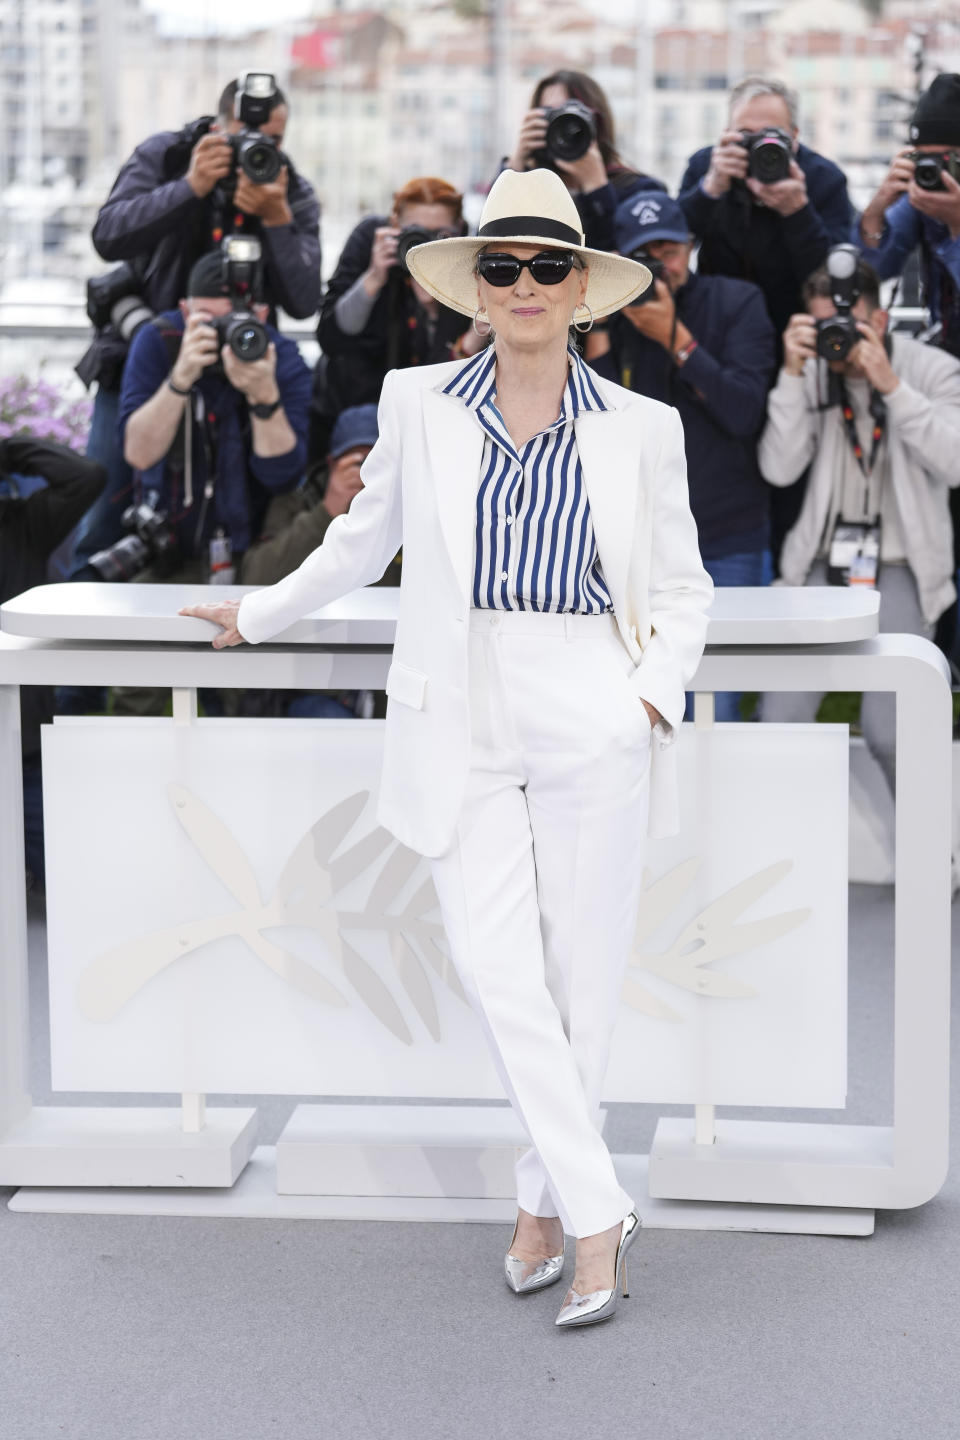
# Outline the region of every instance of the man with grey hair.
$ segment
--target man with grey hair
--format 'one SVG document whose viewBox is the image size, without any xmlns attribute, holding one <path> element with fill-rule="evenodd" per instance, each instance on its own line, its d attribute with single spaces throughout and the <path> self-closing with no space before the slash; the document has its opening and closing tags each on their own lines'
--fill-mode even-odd
<svg viewBox="0 0 960 1440">
<path fill-rule="evenodd" d="M 844 174 L 838 166 L 800 142 L 796 96 L 783 82 L 748 76 L 731 93 L 727 128 L 714 146 L 701 149 L 690 158 L 680 186 L 679 201 L 692 231 L 700 242 L 698 269 L 703 274 L 724 275 L 751 281 L 760 288 L 779 338 L 792 315 L 803 310 L 802 283 L 824 261 L 830 246 L 847 240 L 853 216 Z M 796 519 L 804 486 L 800 483 L 774 496 L 771 543 L 776 565 L 783 536 Z"/>
<path fill-rule="evenodd" d="M 800 143 L 796 95 L 780 82 L 751 76 L 736 86 L 730 96 L 728 125 L 715 146 L 702 148 L 689 159 L 678 197 L 692 231 L 701 242 L 698 267 L 703 273 L 722 274 L 753 281 L 763 290 L 772 321 L 779 333 L 801 306 L 801 286 L 808 275 L 822 263 L 830 246 L 848 239 L 852 213 L 844 174 L 834 163 Z M 776 171 L 778 157 L 786 177 L 767 183 L 756 175 L 758 150 L 754 137 L 766 137 L 768 162 Z"/>
</svg>

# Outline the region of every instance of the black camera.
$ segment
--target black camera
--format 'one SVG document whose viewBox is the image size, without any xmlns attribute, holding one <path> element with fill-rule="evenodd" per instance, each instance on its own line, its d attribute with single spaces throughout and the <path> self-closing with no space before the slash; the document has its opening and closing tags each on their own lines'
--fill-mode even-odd
<svg viewBox="0 0 960 1440">
<path fill-rule="evenodd" d="M 742 132 L 742 142 L 748 153 L 748 174 L 763 184 L 774 184 L 789 177 L 792 154 L 792 139 L 789 133 L 779 127 L 771 126 L 755 132 Z"/>
<path fill-rule="evenodd" d="M 416 246 L 453 235 L 455 232 L 448 228 L 433 230 L 421 226 L 412 225 L 401 228 L 398 236 L 395 266 L 408 271 L 407 257 L 411 249 Z"/>
<path fill-rule="evenodd" d="M 949 173 L 954 180 L 960 182 L 960 154 L 953 149 L 940 154 L 912 152 L 909 157 L 914 163 L 914 178 L 918 187 L 927 191 L 942 191 L 946 188 L 943 183 L 943 171 Z"/>
<path fill-rule="evenodd" d="M 570 100 L 562 106 L 544 109 L 547 126 L 544 149 L 535 152 L 534 158 L 540 166 L 549 167 L 551 162 L 556 160 L 571 161 L 582 157 L 596 138 L 596 126 L 593 111 L 579 100 Z"/>
<path fill-rule="evenodd" d="M 260 128 L 266 122 L 278 103 L 278 89 L 274 75 L 270 72 L 246 71 L 239 76 L 233 116 L 245 127 L 237 133 L 227 133 L 224 137 L 232 146 L 237 167 L 255 184 L 270 184 L 276 179 L 287 160 L 276 138 L 262 134 Z"/>
<path fill-rule="evenodd" d="M 141 280 L 131 264 L 125 261 L 104 274 L 88 278 L 86 312 L 95 329 L 101 330 L 110 323 L 128 344 L 140 328 L 155 318 L 154 313 L 143 301 L 140 294 Z"/>
<path fill-rule="evenodd" d="M 825 264 L 831 283 L 831 298 L 837 310 L 836 315 L 816 320 L 816 345 L 818 355 L 828 362 L 844 362 L 861 337 L 851 310 L 861 295 L 857 279 L 859 255 L 854 246 L 844 244 L 832 247 L 827 256 Z"/>
<path fill-rule="evenodd" d="M 638 308 L 658 298 L 656 288 L 657 279 L 667 284 L 667 271 L 662 261 L 654 257 L 641 248 L 633 252 L 629 258 L 639 262 L 646 266 L 651 273 L 651 282 L 645 290 L 625 307 L 629 309 Z"/>
<path fill-rule="evenodd" d="M 275 137 L 263 135 L 259 130 L 245 130 L 235 133 L 228 133 L 224 137 L 232 146 L 236 163 L 252 182 L 259 185 L 271 184 L 277 177 L 287 160 Z"/>
<path fill-rule="evenodd" d="M 121 524 L 126 534 L 112 546 L 91 556 L 87 564 L 102 580 L 108 582 L 130 581 L 149 564 L 153 565 L 159 579 L 165 579 L 175 572 L 180 562 L 179 542 L 165 512 L 156 508 L 158 492 L 152 491 L 141 503 L 128 507 L 123 514 Z"/>
<path fill-rule="evenodd" d="M 221 245 L 224 281 L 231 303 L 231 310 L 226 314 L 212 318 L 208 323 L 217 332 L 221 347 L 227 344 L 238 360 L 248 363 L 258 360 L 265 354 L 270 342 L 265 325 L 257 319 L 251 308 L 258 292 L 262 249 L 260 241 L 255 237 L 235 234 L 225 237 Z M 216 373 L 217 366 L 210 366 L 207 373 Z"/>
</svg>

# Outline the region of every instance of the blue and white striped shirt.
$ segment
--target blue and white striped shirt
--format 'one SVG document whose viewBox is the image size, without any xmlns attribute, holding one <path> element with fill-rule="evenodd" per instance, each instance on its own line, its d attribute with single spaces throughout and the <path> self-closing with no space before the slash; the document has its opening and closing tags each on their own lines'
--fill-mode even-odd
<svg viewBox="0 0 960 1440">
<path fill-rule="evenodd" d="M 599 560 L 573 422 L 582 411 L 608 411 L 587 367 L 572 348 L 569 352 L 569 374 L 558 419 L 517 449 L 496 406 L 496 353 L 492 345 L 464 365 L 443 389 L 475 411 L 485 434 L 476 509 L 473 603 L 475 608 L 512 609 L 557 612 L 599 613 L 613 609 Z"/>
</svg>

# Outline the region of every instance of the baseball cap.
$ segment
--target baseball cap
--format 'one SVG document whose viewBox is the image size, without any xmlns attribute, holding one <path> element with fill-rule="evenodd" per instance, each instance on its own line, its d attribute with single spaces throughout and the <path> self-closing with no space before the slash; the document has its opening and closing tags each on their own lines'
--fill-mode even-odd
<svg viewBox="0 0 960 1440">
<path fill-rule="evenodd" d="M 615 237 L 618 250 L 624 255 L 630 255 L 640 247 L 654 241 L 665 240 L 685 243 L 691 239 L 690 229 L 683 211 L 678 203 L 661 190 L 636 192 L 618 205 L 614 220 Z"/>
<path fill-rule="evenodd" d="M 331 460 L 351 449 L 358 447 L 372 447 L 378 440 L 377 407 L 374 403 L 345 408 L 338 416 L 332 431 L 328 455 Z"/>
</svg>

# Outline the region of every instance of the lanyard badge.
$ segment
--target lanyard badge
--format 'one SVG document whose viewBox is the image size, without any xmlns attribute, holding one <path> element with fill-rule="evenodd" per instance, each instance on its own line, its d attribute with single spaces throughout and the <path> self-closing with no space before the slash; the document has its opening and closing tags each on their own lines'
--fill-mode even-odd
<svg viewBox="0 0 960 1440">
<path fill-rule="evenodd" d="M 232 546 L 229 538 L 222 529 L 218 529 L 209 542 L 209 584 L 229 585 L 234 583 L 236 574 L 232 553 Z"/>
<path fill-rule="evenodd" d="M 882 397 L 874 392 L 871 396 L 870 410 L 873 420 L 870 455 L 867 463 L 858 435 L 854 414 L 845 385 L 839 380 L 839 390 L 842 418 L 847 439 L 863 478 L 863 516 L 857 521 L 838 515 L 829 545 L 827 573 L 828 582 L 837 585 L 862 585 L 876 588 L 880 563 L 881 529 L 879 494 L 874 507 L 870 503 L 871 480 L 886 429 L 886 408 Z"/>
<path fill-rule="evenodd" d="M 830 544 L 827 572 L 828 583 L 839 585 L 863 585 L 875 587 L 878 579 L 881 537 L 881 524 L 879 518 L 874 522 L 850 522 L 837 518 Z"/>
</svg>

